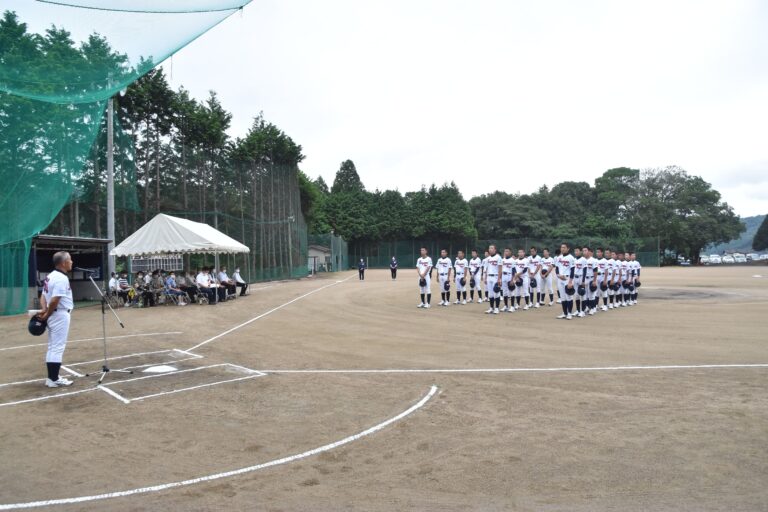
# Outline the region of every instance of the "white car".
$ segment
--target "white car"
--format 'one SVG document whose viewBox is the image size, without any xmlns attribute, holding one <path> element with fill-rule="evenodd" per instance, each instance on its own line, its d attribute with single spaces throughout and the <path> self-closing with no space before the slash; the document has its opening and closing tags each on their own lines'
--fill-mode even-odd
<svg viewBox="0 0 768 512">
<path fill-rule="evenodd" d="M 741 254 L 737 255 L 734 255 L 734 259 L 736 263 L 747 263 L 747 259 L 745 255 Z"/>
<path fill-rule="evenodd" d="M 768 260 L 768 254 L 762 254 L 759 256 L 759 260 L 761 261 Z"/>
<path fill-rule="evenodd" d="M 722 262 L 721 257 L 718 255 L 714 254 L 709 256 L 709 264 L 721 264 Z"/>
<path fill-rule="evenodd" d="M 757 261 L 760 259 L 760 255 L 756 253 L 748 253 L 746 256 L 747 261 Z"/>
<path fill-rule="evenodd" d="M 733 264 L 736 262 L 734 257 L 730 255 L 727 255 L 722 258 L 722 263 L 725 264 Z"/>
<path fill-rule="evenodd" d="M 706 255 L 704 255 L 700 257 L 700 260 L 701 264 L 706 265 L 710 263 L 710 257 Z"/>
</svg>

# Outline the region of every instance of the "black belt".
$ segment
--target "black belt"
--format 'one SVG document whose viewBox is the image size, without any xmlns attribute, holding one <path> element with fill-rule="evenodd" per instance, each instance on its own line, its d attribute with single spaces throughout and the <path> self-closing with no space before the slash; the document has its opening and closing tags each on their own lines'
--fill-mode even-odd
<svg viewBox="0 0 768 512">
<path fill-rule="evenodd" d="M 62 308 L 58 308 L 53 312 L 59 311 L 63 311 L 67 313 L 71 313 L 72 310 L 70 309 Z"/>
</svg>

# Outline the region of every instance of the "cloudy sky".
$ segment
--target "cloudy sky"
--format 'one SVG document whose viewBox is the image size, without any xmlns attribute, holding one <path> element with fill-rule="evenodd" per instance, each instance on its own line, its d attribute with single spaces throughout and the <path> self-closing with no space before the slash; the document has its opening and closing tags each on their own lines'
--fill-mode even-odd
<svg viewBox="0 0 768 512">
<path fill-rule="evenodd" d="M 341 161 L 352 158 L 367 188 L 413 190 L 425 184 L 455 181 L 467 198 L 498 189 L 525 193 L 566 180 L 592 181 L 608 168 L 623 166 L 640 168 L 678 165 L 709 180 L 740 215 L 768 214 L 768 3 L 760 0 L 592 1 L 433 0 L 372 2 L 354 0 L 257 0 L 176 54 L 165 66 L 174 87 L 184 86 L 201 99 L 213 88 L 234 116 L 232 136 L 243 136 L 259 110 L 301 144 L 307 157 L 302 167 L 312 178 L 321 174 L 330 185 Z"/>
</svg>

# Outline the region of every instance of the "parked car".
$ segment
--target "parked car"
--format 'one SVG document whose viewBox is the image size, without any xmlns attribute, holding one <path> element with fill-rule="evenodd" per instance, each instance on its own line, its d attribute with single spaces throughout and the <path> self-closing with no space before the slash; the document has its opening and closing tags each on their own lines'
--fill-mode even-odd
<svg viewBox="0 0 768 512">
<path fill-rule="evenodd" d="M 704 265 L 706 265 L 710 263 L 710 257 L 706 255 L 702 255 L 700 258 L 700 263 Z"/>
<path fill-rule="evenodd" d="M 768 260 L 768 254 L 761 254 L 759 258 L 760 261 Z"/>
<path fill-rule="evenodd" d="M 722 262 L 721 258 L 719 255 L 715 254 L 709 256 L 709 263 L 712 264 L 721 264 Z"/>
<path fill-rule="evenodd" d="M 730 255 L 727 255 L 722 258 L 722 263 L 725 264 L 733 264 L 735 263 L 735 259 L 734 257 Z"/>
<path fill-rule="evenodd" d="M 746 256 L 747 261 L 757 261 L 760 259 L 760 255 L 756 253 L 748 253 Z"/>
<path fill-rule="evenodd" d="M 745 255 L 741 254 L 736 254 L 733 256 L 736 263 L 747 263 L 747 259 Z"/>
</svg>

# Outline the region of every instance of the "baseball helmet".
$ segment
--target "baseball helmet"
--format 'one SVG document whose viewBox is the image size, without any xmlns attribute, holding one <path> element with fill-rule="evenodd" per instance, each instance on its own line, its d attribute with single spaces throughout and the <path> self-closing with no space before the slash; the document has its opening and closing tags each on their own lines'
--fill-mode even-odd
<svg viewBox="0 0 768 512">
<path fill-rule="evenodd" d="M 535 278 L 531 278 L 533 279 L 530 279 L 530 283 L 529 284 L 530 288 L 536 288 L 537 286 L 537 281 Z"/>
<path fill-rule="evenodd" d="M 520 277 L 519 276 L 515 282 L 516 286 L 522 287 L 523 285 L 523 279 Z"/>
<path fill-rule="evenodd" d="M 494 285 L 493 289 L 494 293 L 500 293 L 501 291 L 501 287 L 499 283 L 497 281 Z"/>
<path fill-rule="evenodd" d="M 514 291 L 514 290 L 516 286 L 514 282 L 510 280 L 507 284 L 509 292 L 510 291 Z"/>
<path fill-rule="evenodd" d="M 425 287 L 426 285 L 426 279 L 422 277 L 419 281 L 419 285 L 422 287 Z"/>
<path fill-rule="evenodd" d="M 459 281 L 460 284 L 463 288 L 466 284 L 466 280 L 463 276 Z"/>
<path fill-rule="evenodd" d="M 586 294 L 586 288 L 583 284 L 578 286 L 578 294 L 582 296 Z"/>
<path fill-rule="evenodd" d="M 45 331 L 47 327 L 47 320 L 40 320 L 37 316 L 33 316 L 30 320 L 28 324 L 28 331 L 34 336 L 38 336 L 42 335 Z"/>
<path fill-rule="evenodd" d="M 608 290 L 608 284 L 604 281 L 600 283 L 600 290 L 604 292 Z"/>
<path fill-rule="evenodd" d="M 576 290 L 575 289 L 573 286 L 566 286 L 565 289 L 565 291 L 568 296 L 572 296 L 574 295 Z"/>
<path fill-rule="evenodd" d="M 597 291 L 597 284 L 593 283 L 595 282 L 590 282 L 589 287 L 590 291 L 593 292 Z"/>
<path fill-rule="evenodd" d="M 444 291 L 450 291 L 450 281 L 445 281 L 444 286 L 443 284 Z"/>
<path fill-rule="evenodd" d="M 475 283 L 475 279 L 473 278 L 471 278 L 470 281 L 470 286 L 473 290 L 474 289 L 476 285 Z"/>
</svg>

